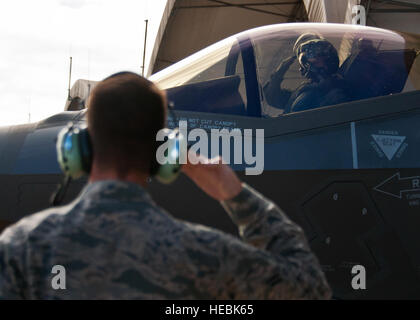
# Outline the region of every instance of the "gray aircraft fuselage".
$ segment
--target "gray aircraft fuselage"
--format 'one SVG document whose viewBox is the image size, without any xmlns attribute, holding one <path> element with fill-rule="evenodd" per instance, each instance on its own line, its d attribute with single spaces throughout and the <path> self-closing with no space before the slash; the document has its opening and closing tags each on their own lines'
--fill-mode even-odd
<svg viewBox="0 0 420 320">
<path fill-rule="evenodd" d="M 246 176 L 241 168 L 236 170 L 242 179 L 273 200 L 295 221 L 303 227 L 311 244 L 322 264 L 337 298 L 420 298 L 419 268 L 420 264 L 420 203 L 420 190 L 416 187 L 420 176 L 419 159 L 419 148 L 412 147 L 420 144 L 418 125 L 420 121 L 420 91 L 389 97 L 380 97 L 367 102 L 342 105 L 335 109 L 319 109 L 292 117 L 265 122 L 265 172 L 260 176 Z M 70 121 L 81 124 L 85 122 L 83 112 L 64 112 L 38 123 L 0 128 L 0 224 L 2 228 L 32 213 L 50 207 L 50 198 L 63 178 L 56 160 L 55 141 L 58 131 Z M 165 185 L 152 181 L 148 188 L 156 202 L 164 207 L 175 217 L 217 228 L 236 235 L 236 229 L 220 205 L 209 198 L 182 174 L 172 185 Z M 373 159 L 388 162 L 387 157 L 380 158 L 372 144 L 372 135 L 384 129 L 399 133 L 408 145 L 402 154 L 393 156 L 403 165 L 380 169 L 371 168 Z M 351 287 L 351 267 L 355 264 L 364 265 L 367 270 L 369 290 L 354 291 Z M 220 115 L 191 113 L 179 111 L 175 114 L 192 121 L 201 120 L 205 123 L 222 119 Z M 261 127 L 260 119 L 250 119 L 223 115 L 223 121 L 235 121 L 237 127 L 250 128 Z M 76 197 L 86 182 L 83 178 L 71 183 L 63 203 L 67 203 Z M 356 135 L 358 154 L 358 169 L 353 168 L 352 132 Z M 388 108 L 382 108 L 384 102 Z M 339 165 L 331 166 L 332 162 Z"/>
</svg>

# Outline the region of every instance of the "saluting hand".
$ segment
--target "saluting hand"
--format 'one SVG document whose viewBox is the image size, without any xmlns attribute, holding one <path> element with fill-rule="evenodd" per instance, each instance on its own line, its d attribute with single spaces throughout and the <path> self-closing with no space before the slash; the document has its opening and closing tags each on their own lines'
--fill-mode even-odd
<svg viewBox="0 0 420 320">
<path fill-rule="evenodd" d="M 199 156 L 191 152 L 189 154 L 189 159 L 187 164 L 183 165 L 182 170 L 191 180 L 208 195 L 216 200 L 221 201 L 231 199 L 238 195 L 242 189 L 241 181 L 234 172 L 228 165 L 222 163 L 222 158 L 219 156 L 215 158 L 209 159 L 203 156 Z"/>
</svg>

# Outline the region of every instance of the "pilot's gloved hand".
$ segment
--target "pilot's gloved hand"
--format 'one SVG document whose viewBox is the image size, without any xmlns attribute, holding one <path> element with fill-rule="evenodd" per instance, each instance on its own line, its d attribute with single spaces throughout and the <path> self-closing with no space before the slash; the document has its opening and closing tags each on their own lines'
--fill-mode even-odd
<svg viewBox="0 0 420 320">
<path fill-rule="evenodd" d="M 286 59 L 282 61 L 277 71 L 278 71 L 282 68 L 289 68 L 292 63 L 297 59 L 296 55 L 293 55 L 286 58 Z"/>
<path fill-rule="evenodd" d="M 293 56 L 288 57 L 281 62 L 279 66 L 276 70 L 271 76 L 271 79 L 275 81 L 277 80 L 281 81 L 293 62 L 295 61 L 297 57 L 295 55 L 291 55 Z"/>
<path fill-rule="evenodd" d="M 222 159 L 220 156 L 215 158 L 209 159 L 203 156 L 199 156 L 192 152 L 189 152 L 188 164 L 183 165 L 182 170 L 189 178 L 195 182 L 195 184 L 211 197 L 219 201 L 223 201 L 231 199 L 238 195 L 242 189 L 242 185 L 240 180 L 231 168 L 227 165 L 222 163 Z"/>
<path fill-rule="evenodd" d="M 276 71 L 271 74 L 270 78 L 263 87 L 263 89 L 267 103 L 274 107 L 282 109 L 284 104 L 286 103 L 290 95 L 292 93 L 285 89 L 281 89 L 281 82 L 283 81 L 285 73 L 287 72 L 291 65 L 296 59 L 296 55 L 291 55 L 293 56 L 288 57 L 282 61 Z"/>
</svg>

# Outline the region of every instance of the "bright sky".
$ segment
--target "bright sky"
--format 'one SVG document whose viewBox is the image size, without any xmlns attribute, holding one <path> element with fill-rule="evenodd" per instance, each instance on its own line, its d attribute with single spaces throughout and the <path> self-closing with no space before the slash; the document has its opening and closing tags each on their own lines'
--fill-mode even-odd
<svg viewBox="0 0 420 320">
<path fill-rule="evenodd" d="M 127 70 L 141 73 L 143 50 L 145 18 L 149 20 L 146 64 L 152 52 L 154 41 L 160 22 L 166 0 L 16 0 L 2 2 L 0 12 L 0 126 L 25 123 L 29 122 L 29 112 L 31 122 L 37 121 L 64 110 L 67 95 L 69 68 L 69 56 L 73 57 L 72 84 L 78 79 L 100 80 L 117 71 Z"/>
</svg>

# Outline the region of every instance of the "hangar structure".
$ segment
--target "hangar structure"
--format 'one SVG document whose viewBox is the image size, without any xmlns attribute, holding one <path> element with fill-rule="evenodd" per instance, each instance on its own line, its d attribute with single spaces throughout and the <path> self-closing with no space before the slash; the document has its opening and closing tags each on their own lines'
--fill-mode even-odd
<svg viewBox="0 0 420 320">
<path fill-rule="evenodd" d="M 366 14 L 366 25 L 403 32 L 406 40 L 411 38 L 407 33 L 420 33 L 420 0 L 276 0 L 168 0 L 165 7 L 145 75 L 149 76 L 220 40 L 243 31 L 266 25 L 284 23 L 303 22 L 338 23 L 351 24 L 354 16 L 351 9 L 356 5 L 364 6 Z M 73 111 L 85 108 L 85 102 L 97 81 L 78 80 L 73 86 L 66 101 L 64 110 Z"/>
<path fill-rule="evenodd" d="M 233 0 L 168 0 L 162 18 L 148 66 L 147 76 L 149 76 L 222 39 L 245 30 L 265 25 L 281 23 L 300 22 L 352 23 L 352 8 L 356 5 L 364 5 L 366 14 L 366 25 L 410 33 L 420 33 L 420 0 L 404 0 L 398 1 L 386 0 Z"/>
</svg>

